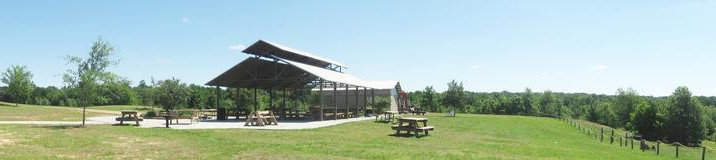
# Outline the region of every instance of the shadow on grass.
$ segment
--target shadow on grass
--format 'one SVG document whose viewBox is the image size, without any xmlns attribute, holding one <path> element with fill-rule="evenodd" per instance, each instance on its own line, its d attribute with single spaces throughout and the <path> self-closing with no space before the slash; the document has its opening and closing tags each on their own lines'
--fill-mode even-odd
<svg viewBox="0 0 716 160">
<path fill-rule="evenodd" d="M 54 125 L 50 126 L 33 126 L 36 128 L 40 128 L 54 130 L 60 130 L 69 129 L 84 128 L 83 126 L 79 125 Z"/>
<path fill-rule="evenodd" d="M 374 123 L 378 123 L 387 124 L 392 124 L 392 122 L 388 121 L 374 121 Z"/>
<path fill-rule="evenodd" d="M 112 124 L 112 126 L 137 126 L 137 125 L 133 123 L 129 124 L 131 123 L 127 123 L 123 124 Z"/>
<path fill-rule="evenodd" d="M 420 138 L 427 136 L 422 134 L 417 135 L 419 136 L 417 137 L 413 134 L 402 133 L 400 134 L 389 134 L 389 136 L 401 138 Z"/>
</svg>

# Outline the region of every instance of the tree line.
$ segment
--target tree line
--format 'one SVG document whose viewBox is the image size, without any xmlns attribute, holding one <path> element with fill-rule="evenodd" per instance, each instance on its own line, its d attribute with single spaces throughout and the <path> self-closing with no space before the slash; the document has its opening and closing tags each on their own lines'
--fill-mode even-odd
<svg viewBox="0 0 716 160">
<path fill-rule="evenodd" d="M 448 89 L 442 93 L 437 92 L 431 85 L 422 90 L 410 92 L 410 99 L 412 104 L 432 112 L 447 112 L 454 111 L 460 113 L 512 115 L 543 116 L 558 116 L 586 120 L 615 128 L 621 128 L 631 131 L 648 140 L 659 140 L 671 142 L 677 142 L 687 145 L 694 146 L 699 145 L 702 140 L 707 139 L 714 140 L 716 136 L 716 97 L 693 96 L 687 87 L 679 87 L 668 97 L 640 96 L 635 90 L 630 88 L 617 90 L 615 95 L 590 94 L 582 93 L 562 93 L 549 91 L 541 92 L 532 92 L 530 88 L 526 88 L 524 92 L 495 92 L 489 93 L 465 91 L 462 84 L 454 81 L 448 82 Z"/>
</svg>

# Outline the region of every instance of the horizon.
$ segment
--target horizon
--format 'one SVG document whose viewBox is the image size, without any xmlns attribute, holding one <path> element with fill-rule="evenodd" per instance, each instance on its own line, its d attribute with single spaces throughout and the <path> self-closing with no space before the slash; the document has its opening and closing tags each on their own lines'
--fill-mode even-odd
<svg viewBox="0 0 716 160">
<path fill-rule="evenodd" d="M 117 2 L 50 2 L 39 4 L 28 2 L 8 2 L 0 7 L 0 17 L 6 25 L 0 26 L 0 51 L 3 57 L 0 67 L 3 71 L 12 65 L 25 65 L 34 75 L 33 80 L 37 86 L 64 86 L 60 75 L 71 68 L 62 57 L 68 55 L 85 57 L 93 41 L 101 36 L 115 47 L 115 56 L 121 63 L 108 69 L 113 72 L 132 81 L 135 87 L 140 80 L 179 78 L 183 83 L 203 85 L 250 55 L 240 52 L 260 38 L 289 47 L 309 52 L 347 65 L 347 73 L 366 80 L 398 80 L 406 91 L 421 90 L 430 85 L 440 92 L 444 91 L 449 81 L 454 80 L 464 83 L 466 92 L 522 92 L 529 87 L 535 92 L 550 90 L 554 92 L 614 95 L 618 88 L 632 88 L 643 96 L 669 96 L 679 86 L 687 86 L 695 96 L 716 96 L 716 75 L 710 74 L 716 65 L 708 60 L 716 59 L 714 40 L 716 33 L 716 22 L 711 20 L 716 14 L 716 2 L 690 1 L 579 2 L 563 1 L 535 2 L 528 1 L 486 2 L 463 1 L 452 3 L 401 1 L 324 2 L 320 1 L 280 2 L 236 2 L 228 1 L 205 3 L 178 1 L 171 4 L 148 2 L 141 5 Z M 258 8 L 274 8 L 268 12 Z"/>
</svg>

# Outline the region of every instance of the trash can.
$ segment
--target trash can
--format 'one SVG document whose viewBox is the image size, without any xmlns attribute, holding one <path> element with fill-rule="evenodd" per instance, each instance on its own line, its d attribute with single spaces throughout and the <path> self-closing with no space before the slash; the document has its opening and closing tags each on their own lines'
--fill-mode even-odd
<svg viewBox="0 0 716 160">
<path fill-rule="evenodd" d="M 217 120 L 228 120 L 228 118 L 227 109 L 225 108 L 218 108 L 217 111 Z"/>
</svg>

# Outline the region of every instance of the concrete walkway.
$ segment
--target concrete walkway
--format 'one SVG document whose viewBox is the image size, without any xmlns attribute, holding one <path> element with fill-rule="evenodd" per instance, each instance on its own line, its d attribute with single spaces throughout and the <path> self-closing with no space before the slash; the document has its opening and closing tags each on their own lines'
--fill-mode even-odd
<svg viewBox="0 0 716 160">
<path fill-rule="evenodd" d="M 175 129 L 248 129 L 271 130 L 288 130 L 311 129 L 326 127 L 345 123 L 361 121 L 375 119 L 372 117 L 367 117 L 344 119 L 336 120 L 316 121 L 294 120 L 279 120 L 279 125 L 269 125 L 261 127 L 257 126 L 244 126 L 245 119 L 235 120 L 235 117 L 229 117 L 230 120 L 225 121 L 209 120 L 204 120 L 200 122 L 195 122 L 191 123 L 189 119 L 183 119 L 179 120 L 179 123 L 170 124 L 169 127 Z M 143 119 L 145 120 L 139 123 L 141 128 L 165 128 L 165 120 L 161 119 Z M 89 118 L 90 121 L 102 124 L 113 124 L 117 123 L 115 120 L 116 116 L 106 116 L 104 117 L 95 117 Z M 127 124 L 132 124 L 135 122 L 124 122 Z"/>
</svg>

